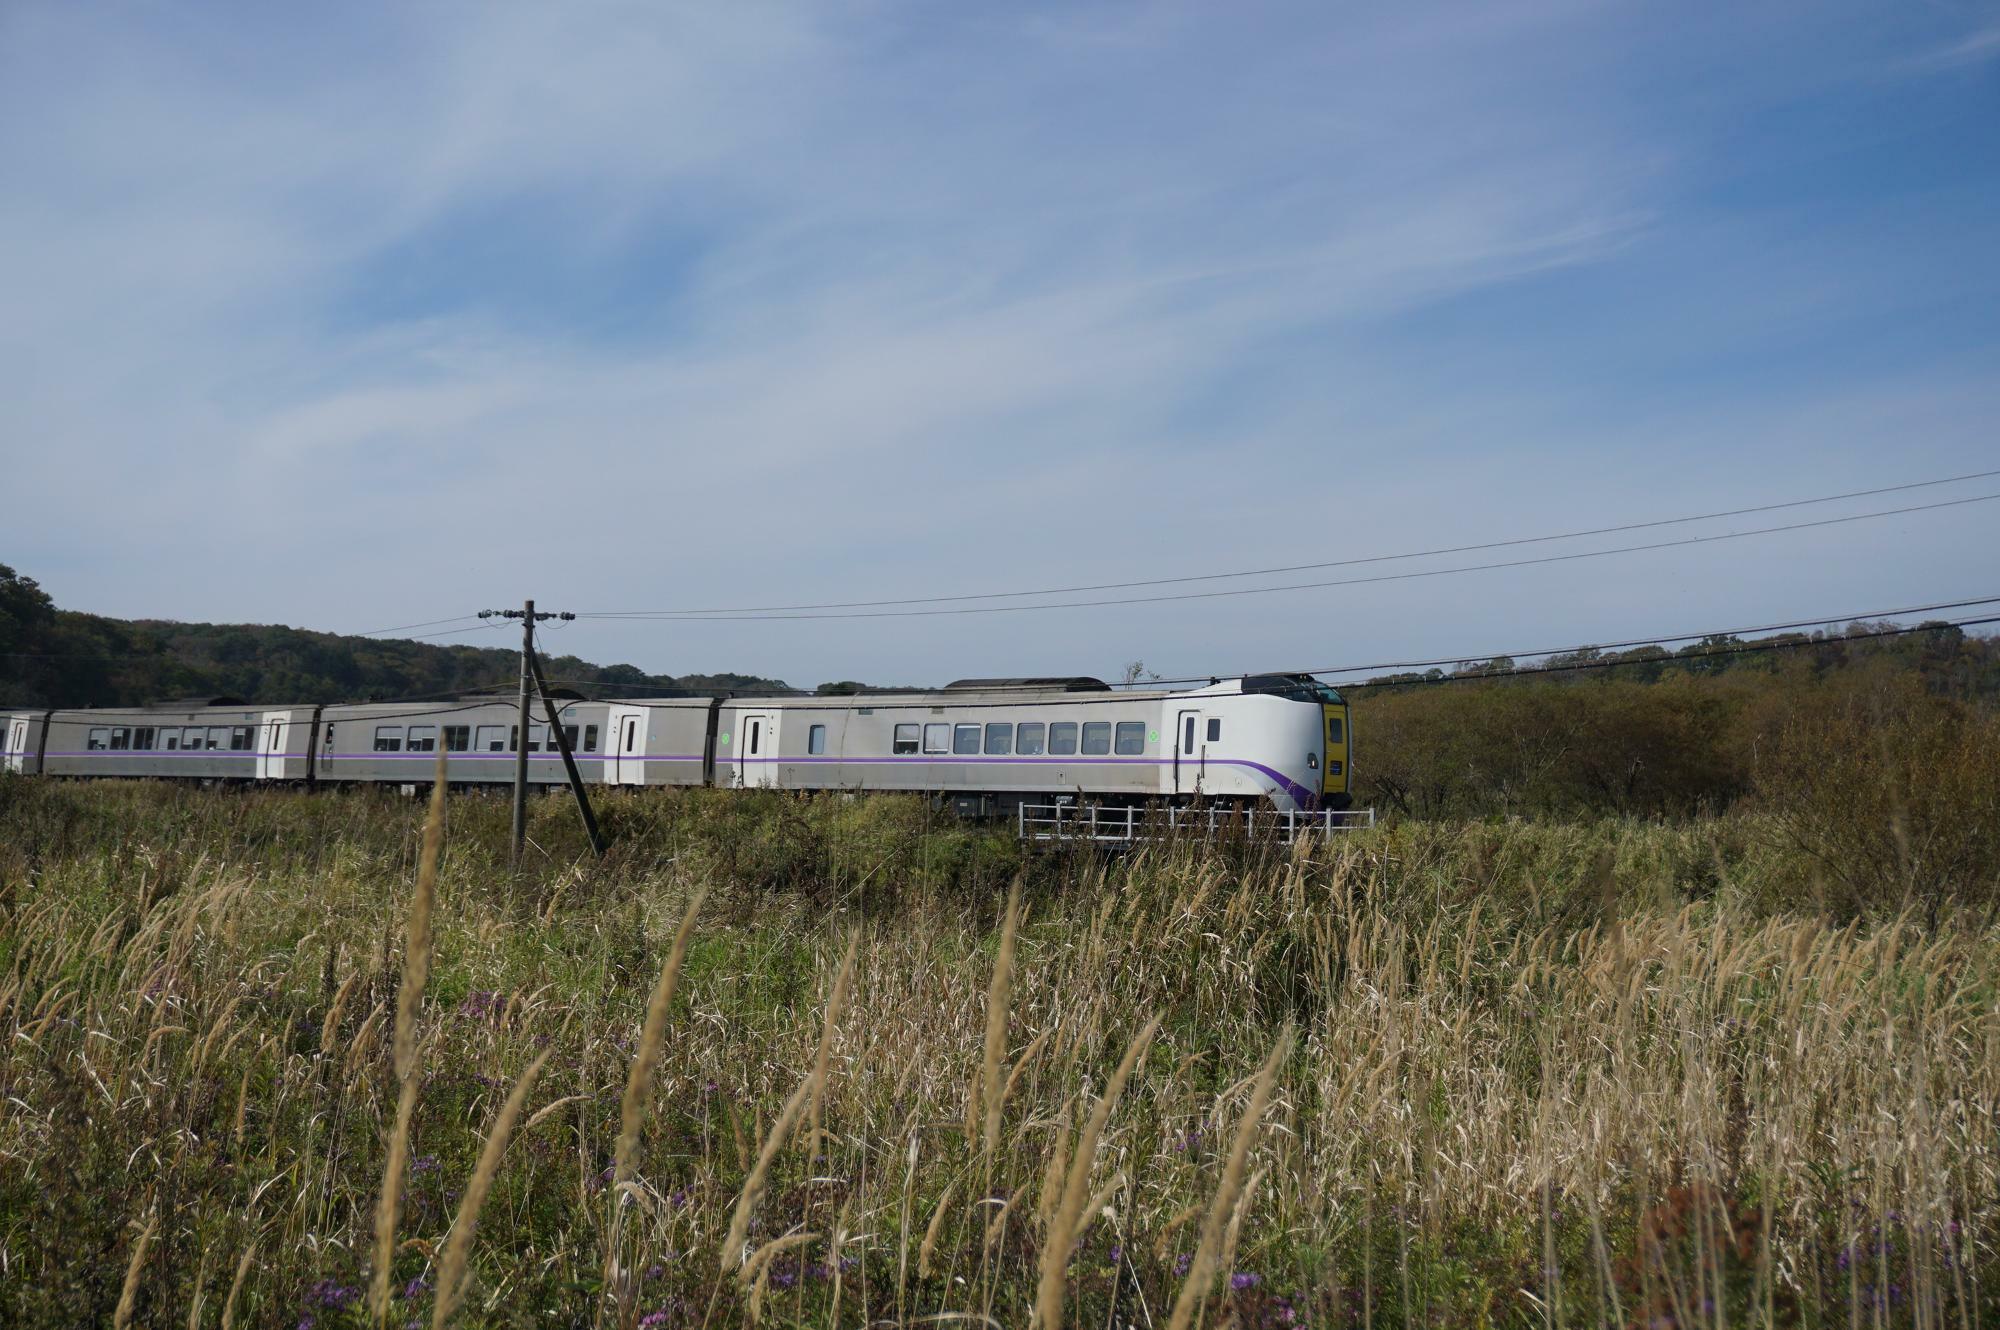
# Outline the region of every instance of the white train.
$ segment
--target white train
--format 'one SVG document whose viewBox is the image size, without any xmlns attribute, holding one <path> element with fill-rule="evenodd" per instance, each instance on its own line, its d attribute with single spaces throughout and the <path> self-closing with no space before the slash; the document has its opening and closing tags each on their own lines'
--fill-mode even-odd
<svg viewBox="0 0 2000 1330">
<path fill-rule="evenodd" d="M 936 692 L 774 697 L 704 697 L 562 702 L 559 719 L 584 781 L 613 785 L 920 792 L 938 796 L 968 815 L 1011 813 L 1018 805 L 1070 798 L 1108 805 L 1209 802 L 1301 810 L 1346 808 L 1350 800 L 1352 738 L 1347 705 L 1337 692 L 1307 676 L 1249 675 L 1186 690 L 1119 690 L 1085 678 L 964 680 Z M 520 737 L 515 703 L 488 698 L 448 702 L 259 708 L 224 699 L 205 706 L 0 712 L 1 763 L 12 772 L 53 776 L 139 776 L 211 780 L 417 784 L 429 780 L 440 748 L 454 785 L 510 783 Z M 547 785 L 565 780 L 560 754 L 545 725 L 535 722 L 526 737 L 530 782 Z"/>
</svg>

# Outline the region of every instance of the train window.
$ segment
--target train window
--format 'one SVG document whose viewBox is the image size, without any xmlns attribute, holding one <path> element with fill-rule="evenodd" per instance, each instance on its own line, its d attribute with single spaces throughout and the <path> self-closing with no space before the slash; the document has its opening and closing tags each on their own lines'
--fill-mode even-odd
<svg viewBox="0 0 2000 1330">
<path fill-rule="evenodd" d="M 1048 752 L 1052 755 L 1074 755 L 1077 750 L 1078 725 L 1074 722 L 1055 722 L 1049 724 L 1048 737 Z"/>
<path fill-rule="evenodd" d="M 1041 755 L 1044 751 L 1044 737 L 1046 728 L 1043 723 L 1021 723 L 1018 727 L 1016 739 L 1016 752 L 1021 755 Z"/>
<path fill-rule="evenodd" d="M 207 727 L 205 745 L 207 750 L 223 750 L 228 740 L 228 729 L 224 727 Z"/>
<path fill-rule="evenodd" d="M 448 725 L 444 727 L 445 748 L 449 752 L 463 752 L 469 750 L 471 739 L 471 727 L 462 725 Z"/>
<path fill-rule="evenodd" d="M 1083 724 L 1081 752 L 1085 755 L 1103 755 L 1110 752 L 1111 724 L 1107 722 L 1089 722 Z"/>
<path fill-rule="evenodd" d="M 403 742 L 403 732 L 401 726 L 377 726 L 374 731 L 373 752 L 397 752 L 402 750 Z"/>
<path fill-rule="evenodd" d="M 253 751 L 255 745 L 254 726 L 238 726 L 230 729 L 229 744 L 231 751 Z"/>
<path fill-rule="evenodd" d="M 924 734 L 923 751 L 928 754 L 942 754 L 950 751 L 951 741 L 951 725 L 944 723 L 929 723 L 924 726 Z"/>
<path fill-rule="evenodd" d="M 146 751 L 154 750 L 155 745 L 156 728 L 152 727 L 139 727 L 134 730 L 132 744 L 133 750 Z"/>
<path fill-rule="evenodd" d="M 1219 741 L 1221 733 L 1222 723 L 1220 719 L 1212 718 L 1207 721 L 1206 740 L 1211 743 Z"/>
<path fill-rule="evenodd" d="M 475 751 L 489 753 L 507 752 L 509 745 L 508 728 L 500 725 L 482 725 L 477 727 Z"/>
<path fill-rule="evenodd" d="M 599 736 L 599 728 L 596 724 L 583 726 L 583 744 L 582 751 L 589 753 L 598 752 Z"/>
<path fill-rule="evenodd" d="M 827 727 L 823 724 L 814 724 L 809 727 L 808 736 L 808 755 L 821 755 L 825 753 L 826 747 L 826 731 Z"/>
<path fill-rule="evenodd" d="M 180 731 L 176 728 L 164 731 L 161 746 L 164 751 L 179 751 Z"/>
<path fill-rule="evenodd" d="M 897 755 L 917 754 L 918 750 L 920 726 L 915 723 L 897 723 L 894 728 L 892 752 Z"/>
<path fill-rule="evenodd" d="M 87 749 L 93 751 L 108 749 L 110 732 L 108 728 L 93 728 L 88 732 Z"/>
<path fill-rule="evenodd" d="M 1146 725 L 1142 722 L 1118 722 L 1116 729 L 1116 753 L 1123 755 L 1135 755 L 1145 752 L 1146 734 Z"/>
<path fill-rule="evenodd" d="M 981 725 L 968 723 L 955 725 L 953 751 L 959 755 L 977 755 L 980 749 Z"/>
<path fill-rule="evenodd" d="M 187 727 L 184 732 L 182 750 L 201 750 L 208 746 L 205 741 L 206 730 L 198 727 Z M 331 727 L 329 727 L 329 743 L 331 740 Z"/>
<path fill-rule="evenodd" d="M 528 752 L 556 751 L 556 746 L 550 737 L 548 727 L 542 724 L 531 724 L 529 732 Z"/>
<path fill-rule="evenodd" d="M 406 749 L 411 752 L 436 752 L 436 741 L 437 727 L 433 725 L 411 725 L 408 730 Z"/>
<path fill-rule="evenodd" d="M 1190 715 L 1185 718 L 1183 734 L 1182 753 L 1190 755 L 1195 752 L 1197 725 L 1196 716 Z"/>
<path fill-rule="evenodd" d="M 110 732 L 109 747 L 111 751 L 124 751 L 130 748 L 131 730 L 127 727 L 113 727 Z"/>
<path fill-rule="evenodd" d="M 985 726 L 984 751 L 987 755 L 1011 755 L 1013 743 L 1013 725 L 1009 723 L 990 723 Z"/>
<path fill-rule="evenodd" d="M 519 751 L 520 736 L 519 726 L 515 725 L 508 728 L 507 752 Z"/>
<path fill-rule="evenodd" d="M 1337 716 L 1328 717 L 1327 726 L 1327 735 L 1329 743 L 1338 744 L 1344 742 L 1344 725 L 1341 717 Z"/>
<path fill-rule="evenodd" d="M 325 724 L 324 737 L 324 745 L 329 748 L 333 745 L 335 734 L 335 726 L 331 721 Z"/>
</svg>

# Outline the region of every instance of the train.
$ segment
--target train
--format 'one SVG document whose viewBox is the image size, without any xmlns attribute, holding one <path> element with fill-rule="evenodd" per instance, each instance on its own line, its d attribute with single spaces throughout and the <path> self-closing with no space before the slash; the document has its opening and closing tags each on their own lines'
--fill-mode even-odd
<svg viewBox="0 0 2000 1330">
<path fill-rule="evenodd" d="M 539 706 L 523 737 L 516 700 L 488 695 L 440 701 L 261 706 L 225 697 L 132 708 L 0 710 L 0 771 L 40 777 L 139 777 L 220 782 L 278 782 L 315 786 L 428 784 L 441 751 L 454 788 L 511 784 L 523 742 L 531 785 L 566 783 L 565 743 L 585 783 L 609 786 L 689 786 L 925 794 L 968 816 L 1010 816 L 1023 805 L 1078 801 L 1107 806 L 1207 804 L 1292 811 L 1341 810 L 1350 807 L 1353 741 L 1348 706 L 1337 690 L 1305 674 L 1252 674 L 1185 688 L 1117 688 L 1089 677 L 964 679 L 933 691 L 781 696 L 718 695 L 610 700 L 556 698 L 561 745 Z"/>
</svg>

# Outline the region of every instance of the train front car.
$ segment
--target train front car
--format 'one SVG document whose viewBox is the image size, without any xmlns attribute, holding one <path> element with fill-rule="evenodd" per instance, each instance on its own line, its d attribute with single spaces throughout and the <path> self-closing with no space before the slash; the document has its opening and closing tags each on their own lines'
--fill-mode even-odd
<svg viewBox="0 0 2000 1330">
<path fill-rule="evenodd" d="M 1008 815 L 1021 804 L 1071 800 L 1103 806 L 1229 804 L 1289 811 L 1345 806 L 1347 779 L 1345 706 L 1338 695 L 1309 679 L 1273 675 L 1221 680 L 1194 690 L 1115 690 L 1095 679 L 966 679 L 935 692 L 840 697 L 728 699 L 713 712 L 710 778 L 717 786 L 921 792 L 940 797 L 954 810 L 970 816 Z M 691 736 L 679 747 L 692 759 Z"/>
<path fill-rule="evenodd" d="M 1348 704 L 1336 690 L 1307 675 L 1255 675 L 1243 677 L 1238 686 L 1246 702 L 1258 698 L 1266 710 L 1275 709 L 1276 719 L 1268 723 L 1283 735 L 1274 748 L 1274 756 L 1282 758 L 1303 751 L 1306 770 L 1298 781 L 1297 806 L 1304 809 L 1346 810 L 1351 804 L 1351 730 Z"/>
<path fill-rule="evenodd" d="M 1349 773 L 1346 705 L 1335 691 L 1309 678 L 1289 675 L 1255 675 L 1219 680 L 1205 688 L 1164 698 L 1164 722 L 1172 738 L 1166 789 L 1180 801 L 1227 802 L 1289 810 L 1341 809 L 1347 807 Z"/>
</svg>

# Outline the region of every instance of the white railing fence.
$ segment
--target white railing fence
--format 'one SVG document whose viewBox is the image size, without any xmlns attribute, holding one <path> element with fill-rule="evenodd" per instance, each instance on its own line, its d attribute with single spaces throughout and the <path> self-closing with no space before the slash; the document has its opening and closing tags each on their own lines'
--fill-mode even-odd
<svg viewBox="0 0 2000 1330">
<path fill-rule="evenodd" d="M 1104 807 L 1067 804 L 1022 804 L 1017 813 L 1017 836 L 1024 841 L 1076 840 L 1115 843 L 1178 836 L 1219 836 L 1266 837 L 1289 842 L 1305 834 L 1323 835 L 1375 826 L 1374 809 L 1274 811 L 1269 809 Z"/>
</svg>

